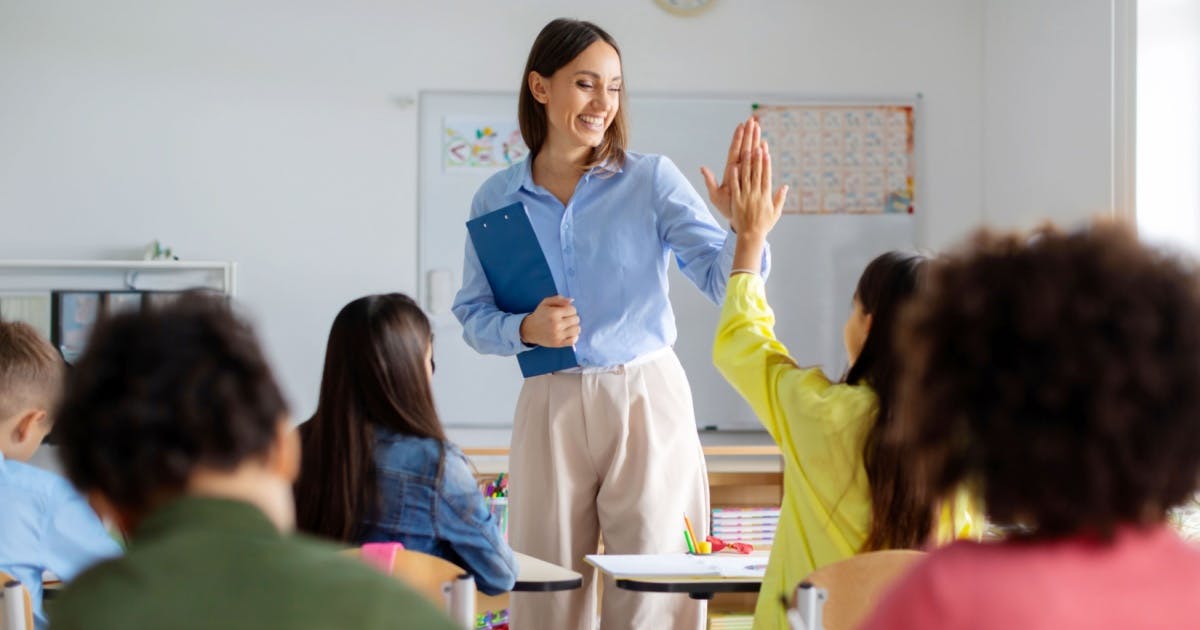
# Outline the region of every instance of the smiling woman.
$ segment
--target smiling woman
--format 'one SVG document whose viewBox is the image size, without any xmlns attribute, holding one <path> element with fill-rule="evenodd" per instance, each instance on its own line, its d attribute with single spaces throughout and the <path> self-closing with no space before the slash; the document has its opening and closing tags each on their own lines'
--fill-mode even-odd
<svg viewBox="0 0 1200 630">
<path fill-rule="evenodd" d="M 601 535 L 607 552 L 622 554 L 684 550 L 680 516 L 687 515 L 703 528 L 708 510 L 707 478 L 687 379 L 672 349 L 677 333 L 667 291 L 667 271 L 673 254 L 683 272 L 713 303 L 722 300 L 732 264 L 734 240 L 714 221 L 701 198 L 668 157 L 628 152 L 623 71 L 619 48 L 612 36 L 590 22 L 561 19 L 550 22 L 535 39 L 522 78 L 518 110 L 522 136 L 530 149 L 529 158 L 489 178 L 474 195 L 471 218 L 517 203 L 525 209 L 553 278 L 557 295 L 549 295 L 530 313 L 501 311 L 471 241 L 467 239 L 462 286 L 453 307 L 468 343 L 480 353 L 512 356 L 536 347 L 574 347 L 578 367 L 526 379 L 516 407 L 510 463 L 510 540 L 515 550 L 574 569 L 585 576 L 584 588 L 571 592 L 512 597 L 514 627 L 587 628 L 596 608 L 593 572 L 581 559 L 596 550 Z M 682 595 L 644 595 L 607 587 L 601 610 L 605 628 L 702 628 L 704 607 Z M 739 124 L 730 148 L 725 180 L 738 156 L 760 143 L 756 121 Z M 730 190 L 705 171 L 713 203 L 728 217 Z"/>
</svg>

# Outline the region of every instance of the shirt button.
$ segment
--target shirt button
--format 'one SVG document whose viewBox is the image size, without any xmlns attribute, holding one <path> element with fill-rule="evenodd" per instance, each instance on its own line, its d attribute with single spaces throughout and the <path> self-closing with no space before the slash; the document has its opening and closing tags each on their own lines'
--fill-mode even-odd
<svg viewBox="0 0 1200 630">
<path fill-rule="evenodd" d="M 573 276 L 575 275 L 575 271 L 574 268 L 569 268 L 568 271 L 568 275 Z"/>
</svg>

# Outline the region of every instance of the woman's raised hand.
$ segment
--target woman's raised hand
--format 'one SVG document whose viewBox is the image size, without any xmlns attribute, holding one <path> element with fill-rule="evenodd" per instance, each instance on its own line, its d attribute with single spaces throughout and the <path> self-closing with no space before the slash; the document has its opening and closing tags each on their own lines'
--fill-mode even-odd
<svg viewBox="0 0 1200 630">
<path fill-rule="evenodd" d="M 733 168 L 731 182 L 733 205 L 732 224 L 736 225 L 739 238 L 764 239 L 780 218 L 788 187 L 784 185 L 771 195 L 772 176 L 769 149 L 765 141 L 751 151 L 744 153 L 738 163 Z"/>
<path fill-rule="evenodd" d="M 733 168 L 738 166 L 744 155 L 748 156 L 753 149 L 761 144 L 761 129 L 756 118 L 752 117 L 737 125 L 733 134 L 723 174 L 722 181 L 718 184 L 712 171 L 706 167 L 700 167 L 709 194 L 710 200 L 724 218 L 728 220 L 735 232 L 740 230 L 732 211 L 732 190 Z"/>
</svg>

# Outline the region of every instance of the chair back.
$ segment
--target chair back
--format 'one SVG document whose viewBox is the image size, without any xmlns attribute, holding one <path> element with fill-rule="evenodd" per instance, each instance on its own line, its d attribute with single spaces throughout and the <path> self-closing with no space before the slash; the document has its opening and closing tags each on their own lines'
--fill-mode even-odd
<svg viewBox="0 0 1200 630">
<path fill-rule="evenodd" d="M 822 615 L 825 630 L 852 630 L 863 623 L 890 586 L 914 564 L 925 556 L 925 552 L 910 550 L 884 550 L 860 554 L 820 568 L 810 573 L 806 581 L 828 591 L 828 598 L 824 603 Z"/>
<path fill-rule="evenodd" d="M 0 609 L 0 630 L 34 630 L 33 611 L 31 597 L 27 588 L 8 573 L 0 571 L 0 585 L 3 589 L 2 601 L 3 605 Z"/>
<path fill-rule="evenodd" d="M 467 571 L 447 560 L 422 552 L 406 549 L 400 549 L 396 551 L 393 567 L 392 575 L 405 583 L 441 610 L 451 613 L 442 587 L 447 583 L 452 583 Z M 357 548 L 346 552 L 361 558 L 361 550 Z M 472 597 L 472 607 L 477 606 L 476 598 Z"/>
</svg>

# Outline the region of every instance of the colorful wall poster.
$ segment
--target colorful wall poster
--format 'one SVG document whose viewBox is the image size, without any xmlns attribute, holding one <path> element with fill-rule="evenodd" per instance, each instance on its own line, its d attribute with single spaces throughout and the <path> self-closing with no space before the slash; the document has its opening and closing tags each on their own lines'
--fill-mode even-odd
<svg viewBox="0 0 1200 630">
<path fill-rule="evenodd" d="M 777 185 L 786 184 L 791 188 L 783 212 L 797 214 L 856 214 L 913 213 L 915 198 L 914 111 L 911 105 L 756 105 L 752 109 L 762 125 L 763 136 L 769 143 L 773 161 L 773 175 Z"/>
<path fill-rule="evenodd" d="M 449 172 L 504 168 L 522 160 L 529 152 L 521 136 L 518 124 L 515 120 L 492 120 L 475 117 L 454 117 L 448 116 L 443 119 L 442 163 L 444 171 Z"/>
</svg>

